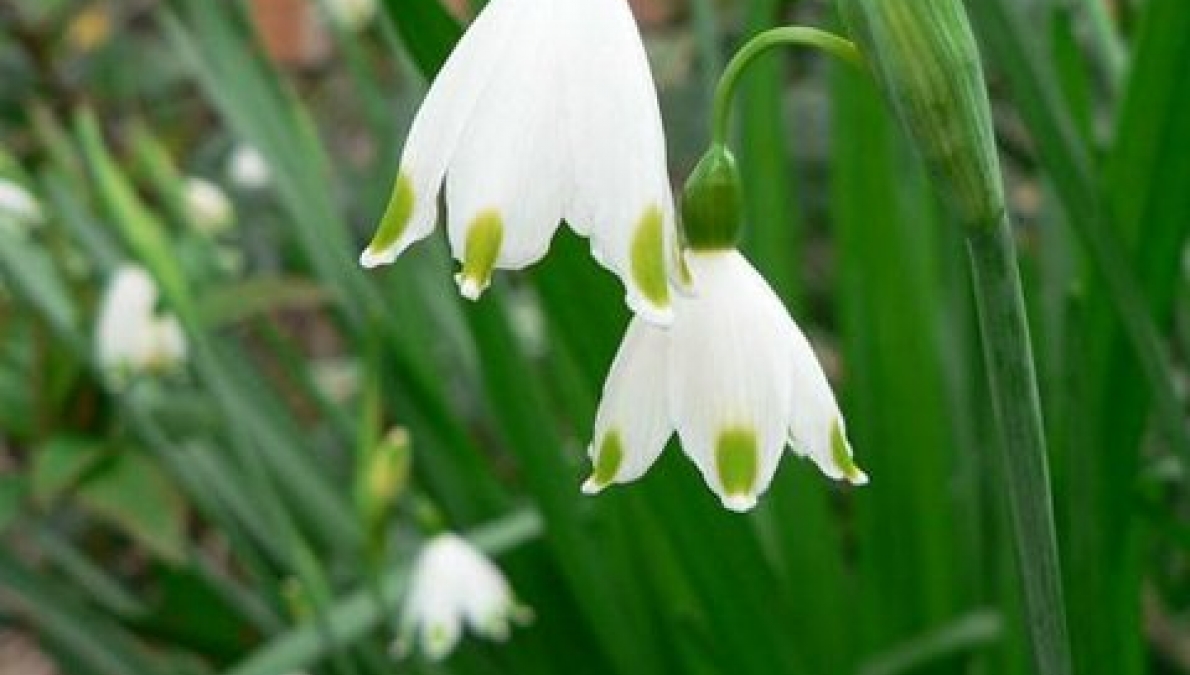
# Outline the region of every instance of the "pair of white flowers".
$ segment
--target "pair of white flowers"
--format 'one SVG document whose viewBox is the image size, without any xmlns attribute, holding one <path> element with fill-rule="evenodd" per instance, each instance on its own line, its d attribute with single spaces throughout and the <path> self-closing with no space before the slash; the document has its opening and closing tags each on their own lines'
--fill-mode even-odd
<svg viewBox="0 0 1190 675">
<path fill-rule="evenodd" d="M 488 285 L 493 268 L 522 269 L 543 257 L 561 220 L 590 239 L 594 257 L 623 280 L 628 305 L 635 313 L 606 383 L 589 452 L 595 471 L 583 487 L 587 493 L 639 478 L 656 459 L 675 430 L 709 486 L 730 510 L 747 511 L 767 488 L 786 445 L 811 458 L 830 477 L 862 485 L 868 478 L 854 465 L 841 414 L 813 350 L 767 283 L 730 243 L 679 250 L 661 117 L 645 51 L 626 0 L 492 0 L 464 35 L 430 89 L 408 135 L 392 197 L 374 239 L 360 257 L 366 267 L 390 263 L 411 244 L 431 234 L 438 217 L 439 192 L 445 190 L 447 230 L 454 257 L 462 263 L 457 279 L 462 295 L 475 300 Z"/>
<path fill-rule="evenodd" d="M 119 386 L 138 374 L 156 373 L 170 370 L 183 361 L 187 352 L 185 337 L 179 322 L 173 315 L 159 313 L 157 308 L 158 290 L 151 276 L 139 266 L 128 265 L 118 268 L 108 282 L 100 305 L 95 334 L 96 360 L 111 384 Z"/>
</svg>

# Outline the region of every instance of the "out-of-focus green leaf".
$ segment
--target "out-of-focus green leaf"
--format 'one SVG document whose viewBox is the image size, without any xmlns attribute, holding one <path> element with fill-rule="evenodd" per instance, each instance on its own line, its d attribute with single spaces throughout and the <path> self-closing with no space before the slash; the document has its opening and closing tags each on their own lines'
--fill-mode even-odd
<svg viewBox="0 0 1190 675">
<path fill-rule="evenodd" d="M 176 489 L 154 464 L 142 457 L 127 451 L 112 453 L 96 440 L 74 437 L 57 437 L 37 450 L 33 472 L 33 495 L 43 503 L 61 498 L 67 493 L 89 512 L 113 525 L 167 561 L 176 562 L 183 558 L 185 505 Z"/>
<path fill-rule="evenodd" d="M 312 310 L 323 306 L 331 299 L 320 285 L 301 278 L 255 277 L 250 279 L 223 284 L 214 288 L 200 300 L 199 311 L 206 324 L 214 328 L 237 323 L 254 316 L 285 310 Z"/>
<path fill-rule="evenodd" d="M 0 227 L 0 273 L 16 294 L 38 311 L 51 325 L 55 330 L 64 335 L 75 335 L 77 328 L 77 314 L 71 297 L 45 248 L 16 233 Z"/>
<path fill-rule="evenodd" d="M 410 54 L 423 74 L 431 79 L 442 66 L 462 33 L 462 29 L 437 0 L 382 0 L 387 15 L 397 28 Z"/>
<path fill-rule="evenodd" d="M 25 475 L 16 473 L 0 474 L 0 534 L 2 534 L 19 518 L 23 511 L 23 507 L 29 491 L 28 479 Z"/>
</svg>

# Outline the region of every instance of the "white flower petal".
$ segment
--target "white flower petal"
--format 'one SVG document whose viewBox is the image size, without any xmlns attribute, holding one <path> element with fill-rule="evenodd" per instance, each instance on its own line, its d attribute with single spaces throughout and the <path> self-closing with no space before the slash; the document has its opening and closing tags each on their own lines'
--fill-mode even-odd
<svg viewBox="0 0 1190 675">
<path fill-rule="evenodd" d="M 567 134 L 574 163 L 574 193 L 565 214 L 568 223 L 579 233 L 590 235 L 594 257 L 621 277 L 627 289 L 627 302 L 634 311 L 654 322 L 668 323 L 672 317 L 668 271 L 671 251 L 675 249 L 674 207 L 667 169 L 665 138 L 656 93 L 644 47 L 627 3 L 621 0 L 566 2 L 568 31 L 574 41 L 566 56 L 566 79 L 562 82 Z"/>
<path fill-rule="evenodd" d="M 462 37 L 431 86 L 416 115 L 406 139 L 399 170 L 390 201 L 374 239 L 361 255 L 360 261 L 366 268 L 393 262 L 409 245 L 429 235 L 436 223 L 438 214 L 438 197 L 448 165 L 494 71 L 503 62 L 506 51 L 518 41 L 523 15 L 535 9 L 529 0 L 491 0 L 480 13 Z"/>
<path fill-rule="evenodd" d="M 118 269 L 109 282 L 100 305 L 95 334 L 96 359 L 102 368 L 117 379 L 135 371 L 164 370 L 184 359 L 186 352 L 185 338 L 176 318 L 171 315 L 158 317 L 154 314 L 158 291 L 152 277 L 140 267 L 127 265 Z"/>
<path fill-rule="evenodd" d="M 671 396 L 674 420 L 685 452 L 697 463 L 705 480 L 730 510 L 748 511 L 771 482 L 787 439 L 788 415 L 792 398 L 792 384 L 785 375 L 791 367 L 784 323 L 788 314 L 767 283 L 736 250 L 688 254 L 688 263 L 694 278 L 693 296 L 678 296 L 671 336 Z"/>
<path fill-rule="evenodd" d="M 522 18 L 518 40 L 494 73 L 482 96 L 477 110 L 464 132 L 447 174 L 448 226 L 453 255 L 464 264 L 459 279 L 465 296 L 474 297 L 486 287 L 492 268 L 520 269 L 542 258 L 562 218 L 562 204 L 569 191 L 568 153 L 561 140 L 560 107 L 558 92 L 560 48 L 554 26 L 558 5 L 547 1 Z"/>
<path fill-rule="evenodd" d="M 793 390 L 789 435 L 791 447 L 796 454 L 811 458 L 823 473 L 834 480 L 846 480 L 856 485 L 866 484 L 869 478 L 854 462 L 843 419 L 827 379 L 809 342 L 791 318 L 788 325 L 791 354 L 791 378 Z"/>
<path fill-rule="evenodd" d="M 496 639 L 504 639 L 507 635 L 510 622 L 520 616 L 511 588 L 498 567 L 464 539 L 449 532 L 435 537 L 424 546 L 415 561 L 404 606 L 399 636 L 393 648 L 402 655 L 415 643 L 429 659 L 442 659 L 454 648 L 461 636 L 464 625 L 468 625 L 477 634 Z"/>
<path fill-rule="evenodd" d="M 609 484 L 630 482 L 642 476 L 660 455 L 673 431 L 669 415 L 668 386 L 669 364 L 669 338 L 665 330 L 634 317 L 629 325 L 606 381 L 595 424 L 594 438 L 587 452 L 594 466 L 593 474 L 583 485 L 583 492 L 594 495 Z"/>
<path fill-rule="evenodd" d="M 272 179 L 272 173 L 267 161 L 257 148 L 246 144 L 242 144 L 235 147 L 227 162 L 227 177 L 238 187 L 245 190 L 259 190 L 268 186 Z"/>
<path fill-rule="evenodd" d="M 184 195 L 188 217 L 192 225 L 202 234 L 209 236 L 215 236 L 224 232 L 234 224 L 234 206 L 220 187 L 208 180 L 197 177 L 187 177 L 184 182 Z"/>
<path fill-rule="evenodd" d="M 30 192 L 23 186 L 13 181 L 0 178 L 0 221 L 11 219 L 21 226 L 26 226 L 40 223 L 44 217 L 40 204 Z"/>
</svg>

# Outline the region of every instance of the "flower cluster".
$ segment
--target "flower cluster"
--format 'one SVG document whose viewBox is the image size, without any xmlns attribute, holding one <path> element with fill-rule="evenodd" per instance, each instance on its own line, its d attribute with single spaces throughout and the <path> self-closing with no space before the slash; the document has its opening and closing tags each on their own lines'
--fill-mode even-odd
<svg viewBox="0 0 1190 675">
<path fill-rule="evenodd" d="M 844 422 L 825 376 L 809 344 L 768 284 L 735 248 L 739 230 L 738 181 L 729 152 L 716 148 L 696 173 L 683 198 L 683 251 L 679 249 L 660 112 L 644 48 L 625 0 L 492 0 L 467 31 L 432 85 L 408 135 L 392 195 L 376 235 L 360 257 L 366 267 L 393 262 L 409 245 L 429 235 L 438 219 L 440 193 L 444 191 L 449 244 L 462 269 L 456 277 L 462 294 L 474 301 L 488 285 L 494 268 L 521 269 L 542 258 L 561 220 L 589 239 L 595 259 L 621 277 L 628 305 L 635 313 L 604 388 L 589 452 L 595 471 L 583 487 L 589 493 L 642 476 L 675 432 L 709 486 L 730 510 L 748 510 L 768 487 L 785 446 L 812 459 L 827 476 L 861 485 L 868 478 L 853 462 Z"/>
</svg>

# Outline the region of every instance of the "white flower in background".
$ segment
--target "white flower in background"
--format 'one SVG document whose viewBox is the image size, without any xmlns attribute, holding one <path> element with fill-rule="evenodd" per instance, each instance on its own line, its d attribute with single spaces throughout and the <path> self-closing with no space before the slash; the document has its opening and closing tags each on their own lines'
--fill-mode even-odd
<svg viewBox="0 0 1190 675">
<path fill-rule="evenodd" d="M 158 291 L 151 277 L 141 267 L 126 265 L 117 270 L 108 283 L 100 307 L 95 337 L 97 358 L 101 367 L 117 381 L 136 373 L 165 371 L 181 362 L 186 356 L 185 338 L 178 322 L 172 315 L 156 315 Z"/>
<path fill-rule="evenodd" d="M 233 184 L 242 189 L 250 191 L 264 189 L 271 183 L 272 177 L 270 167 L 261 153 L 252 145 L 240 144 L 233 149 L 228 159 L 227 166 L 227 177 Z"/>
<path fill-rule="evenodd" d="M 684 452 L 696 463 L 704 479 L 729 510 L 748 511 L 770 484 L 786 444 L 797 454 L 811 458 L 826 476 L 860 485 L 868 478 L 854 463 L 843 419 L 826 378 L 811 347 L 767 282 L 734 248 L 688 252 L 686 260 L 693 279 L 690 296 L 677 295 L 674 321 L 667 331 L 633 318 L 605 383 L 589 453 L 595 468 L 582 490 L 594 494 L 610 484 L 636 480 L 651 466 L 676 428 Z"/>
<path fill-rule="evenodd" d="M 34 225 L 40 224 L 43 218 L 43 214 L 40 204 L 26 188 L 14 181 L 0 178 L 0 226 L 12 227 L 18 231 L 23 231 Z"/>
<path fill-rule="evenodd" d="M 463 295 L 474 300 L 488 286 L 493 268 L 522 269 L 543 257 L 561 220 L 591 240 L 594 257 L 624 280 L 629 307 L 649 320 L 664 323 L 672 317 L 668 269 L 675 239 L 673 204 L 666 163 L 666 149 L 657 99 L 642 41 L 625 0 L 491 0 L 466 32 L 430 89 L 408 135 L 393 193 L 376 235 L 360 259 L 368 267 L 390 263 L 411 244 L 431 234 L 437 220 L 439 194 L 445 184 L 448 235 L 454 256 L 463 266 L 457 278 Z"/>
<path fill-rule="evenodd" d="M 326 0 L 326 8 L 332 20 L 341 27 L 349 31 L 357 31 L 366 27 L 373 19 L 377 12 L 376 0 Z"/>
<path fill-rule="evenodd" d="M 529 610 L 517 603 L 509 584 L 498 567 L 481 552 L 464 539 L 452 533 L 444 533 L 435 537 L 423 546 L 414 564 L 401 618 L 400 633 L 394 647 L 398 654 L 405 655 L 416 646 L 429 659 L 440 660 L 452 651 L 461 637 L 465 625 L 478 635 L 495 640 L 507 639 L 513 622 L 522 623 L 529 618 Z"/>
<path fill-rule="evenodd" d="M 199 232 L 209 236 L 215 236 L 228 230 L 234 222 L 234 210 L 231 202 L 221 188 L 206 179 L 195 177 L 187 177 L 184 182 L 184 197 L 186 209 L 191 222 Z"/>
</svg>

